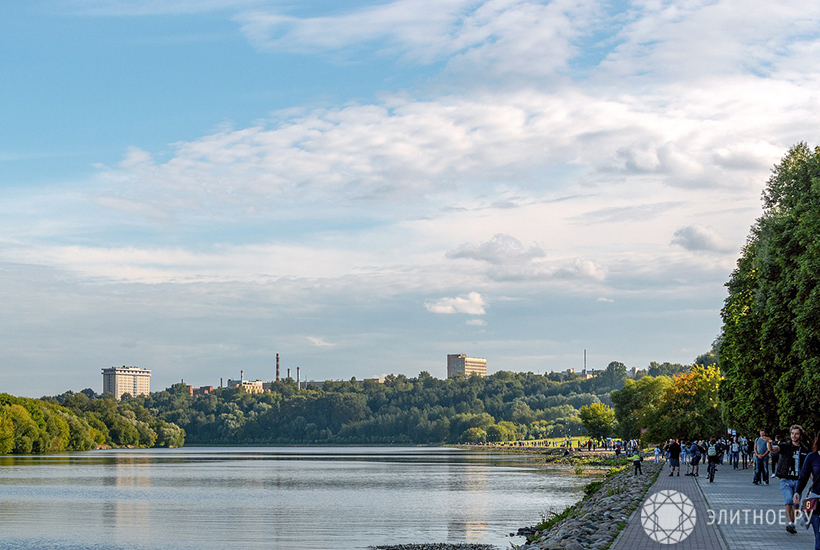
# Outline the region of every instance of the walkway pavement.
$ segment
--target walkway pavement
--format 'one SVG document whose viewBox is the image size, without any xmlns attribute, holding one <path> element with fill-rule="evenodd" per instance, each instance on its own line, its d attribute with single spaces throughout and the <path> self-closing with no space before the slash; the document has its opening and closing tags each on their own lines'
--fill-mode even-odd
<svg viewBox="0 0 820 550">
<path fill-rule="evenodd" d="M 674 476 L 669 478 L 667 468 L 662 472 L 648 493 L 647 499 L 657 492 L 670 490 L 680 492 L 690 500 L 695 510 L 696 520 L 689 536 L 675 544 L 661 544 L 648 536 L 642 524 L 641 506 L 633 514 L 627 526 L 615 542 L 612 550 L 756 550 L 813 549 L 814 539 L 812 529 L 807 530 L 798 524 L 798 534 L 790 534 L 785 531 L 785 524 L 779 524 L 783 508 L 778 479 L 771 479 L 770 485 L 756 486 L 752 484 L 753 470 L 734 469 L 726 463 L 719 467 L 714 483 L 709 483 L 705 467 L 701 467 L 701 477 Z M 714 513 L 714 525 L 709 525 L 710 511 Z"/>
<path fill-rule="evenodd" d="M 721 534 L 730 549 L 768 550 L 795 549 L 810 550 L 814 548 L 814 536 L 811 527 L 807 531 L 798 520 L 797 534 L 790 534 L 785 531 L 785 509 L 777 478 L 771 478 L 769 485 L 762 484 L 758 486 L 752 485 L 753 469 L 735 469 L 725 463 L 716 474 L 714 483 L 710 484 L 703 474 L 697 479 L 710 508 L 716 511 L 726 509 L 728 520 L 718 521 Z M 755 511 L 759 518 L 755 521 Z M 748 514 L 744 510 L 751 510 Z"/>
</svg>

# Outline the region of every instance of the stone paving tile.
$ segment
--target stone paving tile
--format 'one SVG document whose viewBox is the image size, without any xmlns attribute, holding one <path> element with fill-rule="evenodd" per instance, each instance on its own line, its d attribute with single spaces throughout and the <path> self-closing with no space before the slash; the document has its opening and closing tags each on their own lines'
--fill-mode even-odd
<svg viewBox="0 0 820 550">
<path fill-rule="evenodd" d="M 697 479 L 710 508 L 717 511 L 726 510 L 730 519 L 733 511 L 740 511 L 738 522 L 718 522 L 718 527 L 730 550 L 743 549 L 814 549 L 814 536 L 811 527 L 807 530 L 798 523 L 797 534 L 789 534 L 779 522 L 781 511 L 785 510 L 777 478 L 771 478 L 769 485 L 752 485 L 753 469 L 734 469 L 727 464 L 720 466 L 715 478 L 715 482 L 710 484 L 707 478 L 702 475 Z M 754 510 L 763 515 L 764 521 L 754 522 Z M 771 526 L 764 520 L 767 516 L 771 519 L 778 518 L 778 522 Z M 750 510 L 747 522 L 744 510 Z"/>
<path fill-rule="evenodd" d="M 701 476 L 696 478 L 684 476 L 669 477 L 668 472 L 662 473 L 647 495 L 647 499 L 654 493 L 665 490 L 680 491 L 692 501 L 697 515 L 695 526 L 689 537 L 676 544 L 659 544 L 646 534 L 641 524 L 641 507 L 638 508 L 613 546 L 613 550 L 759 550 L 812 549 L 814 544 L 813 532 L 798 525 L 798 534 L 789 534 L 779 522 L 783 508 L 778 479 L 772 478 L 769 485 L 756 486 L 752 484 L 753 470 L 734 469 L 727 464 L 720 465 L 714 483 L 710 483 L 705 475 L 706 467 L 701 467 Z M 716 521 L 714 525 L 709 525 L 709 510 L 714 511 L 715 518 L 738 521 Z M 755 510 L 764 519 L 755 523 Z M 765 521 L 767 517 L 770 521 L 777 517 L 777 523 L 771 525 Z M 720 515 L 721 510 L 725 510 L 725 516 Z"/>
<path fill-rule="evenodd" d="M 630 519 L 629 523 L 611 548 L 617 550 L 727 550 L 716 528 L 707 524 L 707 505 L 695 479 L 684 475 L 670 477 L 666 468 L 646 495 L 649 499 L 654 493 L 667 490 L 677 491 L 685 495 L 691 501 L 694 506 L 696 517 L 694 528 L 687 538 L 676 544 L 662 544 L 654 540 L 647 535 L 641 523 L 641 506 L 637 509 Z"/>
</svg>

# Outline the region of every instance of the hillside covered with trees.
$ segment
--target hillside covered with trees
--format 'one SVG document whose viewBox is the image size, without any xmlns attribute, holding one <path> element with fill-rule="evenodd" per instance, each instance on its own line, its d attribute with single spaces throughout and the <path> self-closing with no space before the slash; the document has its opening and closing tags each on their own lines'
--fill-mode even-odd
<svg viewBox="0 0 820 550">
<path fill-rule="evenodd" d="M 119 402 L 109 398 L 98 398 L 91 389 L 77 394 L 69 392 L 57 398 L 33 399 L 0 394 L 0 454 L 23 454 L 86 450 L 95 449 L 103 446 L 121 447 L 180 446 L 184 444 L 184 432 L 177 426 L 159 419 L 137 403 Z"/>
<path fill-rule="evenodd" d="M 278 381 L 269 392 L 254 395 L 237 388 L 220 388 L 210 394 L 191 396 L 187 385 L 177 384 L 163 391 L 124 400 L 124 405 L 184 430 L 187 443 L 196 444 L 428 444 L 520 440 L 585 435 L 616 436 L 621 434 L 613 414 L 611 396 L 638 382 L 627 377 L 627 368 L 621 363 L 613 362 L 595 378 L 550 374 L 546 376 L 503 371 L 484 377 L 437 379 L 424 372 L 414 378 L 390 375 L 383 384 L 373 381 L 326 382 L 323 386 L 310 385 L 300 390 L 292 380 Z M 82 410 L 89 407 L 94 399 L 85 400 L 77 394 L 64 394 L 51 399 Z M 652 363 L 650 367 L 686 375 L 692 368 L 681 365 Z M 664 375 L 647 376 L 643 378 L 668 381 L 663 387 L 674 386 L 672 378 Z M 597 418 L 599 412 L 609 419 Z"/>
<path fill-rule="evenodd" d="M 109 394 L 98 395 L 89 389 L 36 400 L 0 394 L 0 454 L 52 452 L 93 449 L 101 446 L 126 447 L 179 446 L 185 444 L 424 444 L 496 442 L 578 436 L 606 437 L 610 436 L 635 437 L 645 425 L 655 425 L 655 414 L 678 416 L 682 407 L 703 411 L 705 402 L 716 397 L 716 385 L 709 386 L 705 394 L 700 384 L 705 367 L 653 362 L 635 378 L 629 378 L 624 364 L 615 361 L 593 378 L 551 373 L 545 376 L 503 371 L 484 377 L 437 379 L 425 372 L 414 378 L 391 374 L 384 382 L 352 380 L 298 388 L 293 380 L 278 381 L 268 393 L 250 394 L 239 388 L 219 388 L 209 394 L 192 396 L 187 385 L 179 384 L 147 396 L 125 397 L 119 403 Z M 686 397 L 691 390 L 703 398 Z M 674 422 L 665 429 L 681 429 Z M 666 434 L 656 430 L 652 436 Z"/>
</svg>

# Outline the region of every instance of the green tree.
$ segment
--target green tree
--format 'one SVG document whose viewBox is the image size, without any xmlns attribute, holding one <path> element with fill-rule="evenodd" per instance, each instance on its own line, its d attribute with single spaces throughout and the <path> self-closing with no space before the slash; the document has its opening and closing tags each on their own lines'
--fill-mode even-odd
<svg viewBox="0 0 820 550">
<path fill-rule="evenodd" d="M 516 434 L 514 425 L 509 422 L 503 421 L 496 424 L 492 424 L 486 428 L 486 435 L 488 441 L 498 442 L 509 441 L 516 439 Z"/>
<path fill-rule="evenodd" d="M 14 425 L 9 417 L 5 407 L 0 407 L 0 455 L 10 454 L 14 448 L 15 441 L 14 438 Z"/>
<path fill-rule="evenodd" d="M 667 387 L 656 409 L 654 418 L 648 424 L 644 439 L 653 442 L 661 442 L 670 438 L 693 439 L 704 439 L 721 435 L 724 427 L 721 417 L 721 409 L 718 392 L 722 377 L 717 366 L 700 367 L 695 365 L 689 372 L 677 375 L 673 379 L 672 384 Z"/>
<path fill-rule="evenodd" d="M 619 436 L 625 439 L 640 438 L 642 432 L 657 416 L 657 408 L 661 401 L 667 388 L 672 385 L 672 378 L 665 376 L 652 377 L 648 375 L 636 380 L 627 380 L 621 390 L 613 391 L 611 397 L 614 407 L 615 418 L 617 422 Z"/>
<path fill-rule="evenodd" d="M 764 211 L 751 230 L 736 267 L 727 283 L 728 294 L 722 310 L 723 328 L 719 354 L 720 365 L 727 376 L 721 391 L 726 422 L 746 431 L 787 425 L 798 421 L 810 430 L 820 428 L 820 398 L 816 390 L 820 382 L 820 241 L 817 237 L 820 233 L 820 148 L 810 149 L 804 142 L 793 147 L 774 169 L 763 194 Z"/>
<path fill-rule="evenodd" d="M 602 403 L 594 403 L 580 408 L 579 415 L 585 429 L 590 436 L 596 439 L 602 439 L 607 437 L 611 434 L 613 427 L 613 422 L 615 418 L 615 414 L 612 408 Z"/>
<path fill-rule="evenodd" d="M 668 363 L 670 362 L 659 363 L 652 361 L 649 365 L 647 371 L 648 375 L 656 377 L 661 376 L 665 376 L 669 377 L 690 371 L 691 365 L 684 365 L 676 363 Z"/>
<path fill-rule="evenodd" d="M 474 427 L 466 430 L 462 433 L 459 439 L 463 442 L 470 443 L 477 443 L 486 442 L 488 435 L 486 431 L 480 428 Z"/>
<path fill-rule="evenodd" d="M 627 378 L 627 366 L 620 362 L 614 361 L 608 364 L 606 368 L 598 377 L 598 381 L 602 386 L 613 389 L 620 389 Z"/>
</svg>

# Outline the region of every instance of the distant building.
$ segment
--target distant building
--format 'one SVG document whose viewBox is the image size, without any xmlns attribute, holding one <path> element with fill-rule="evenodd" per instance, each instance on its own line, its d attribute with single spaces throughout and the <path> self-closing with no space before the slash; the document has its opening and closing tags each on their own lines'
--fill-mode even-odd
<svg viewBox="0 0 820 550">
<path fill-rule="evenodd" d="M 190 396 L 205 395 L 212 393 L 214 389 L 213 386 L 201 386 L 203 387 L 196 388 L 192 388 L 192 392 Z"/>
<path fill-rule="evenodd" d="M 487 360 L 483 358 L 478 358 L 468 357 L 464 354 L 447 354 L 447 378 L 451 378 L 458 375 L 462 375 L 468 377 L 474 374 L 481 376 L 486 376 L 487 372 Z"/>
<path fill-rule="evenodd" d="M 103 393 L 109 392 L 113 394 L 117 400 L 121 399 L 123 394 L 127 393 L 135 397 L 139 395 L 148 395 L 150 392 L 150 383 L 151 371 L 147 369 L 130 366 L 124 366 L 122 367 L 114 367 L 102 369 L 103 379 Z"/>
<path fill-rule="evenodd" d="M 263 381 L 260 379 L 253 381 L 241 379 L 240 380 L 228 379 L 228 388 L 240 387 L 248 393 L 255 394 L 264 392 Z"/>
</svg>

